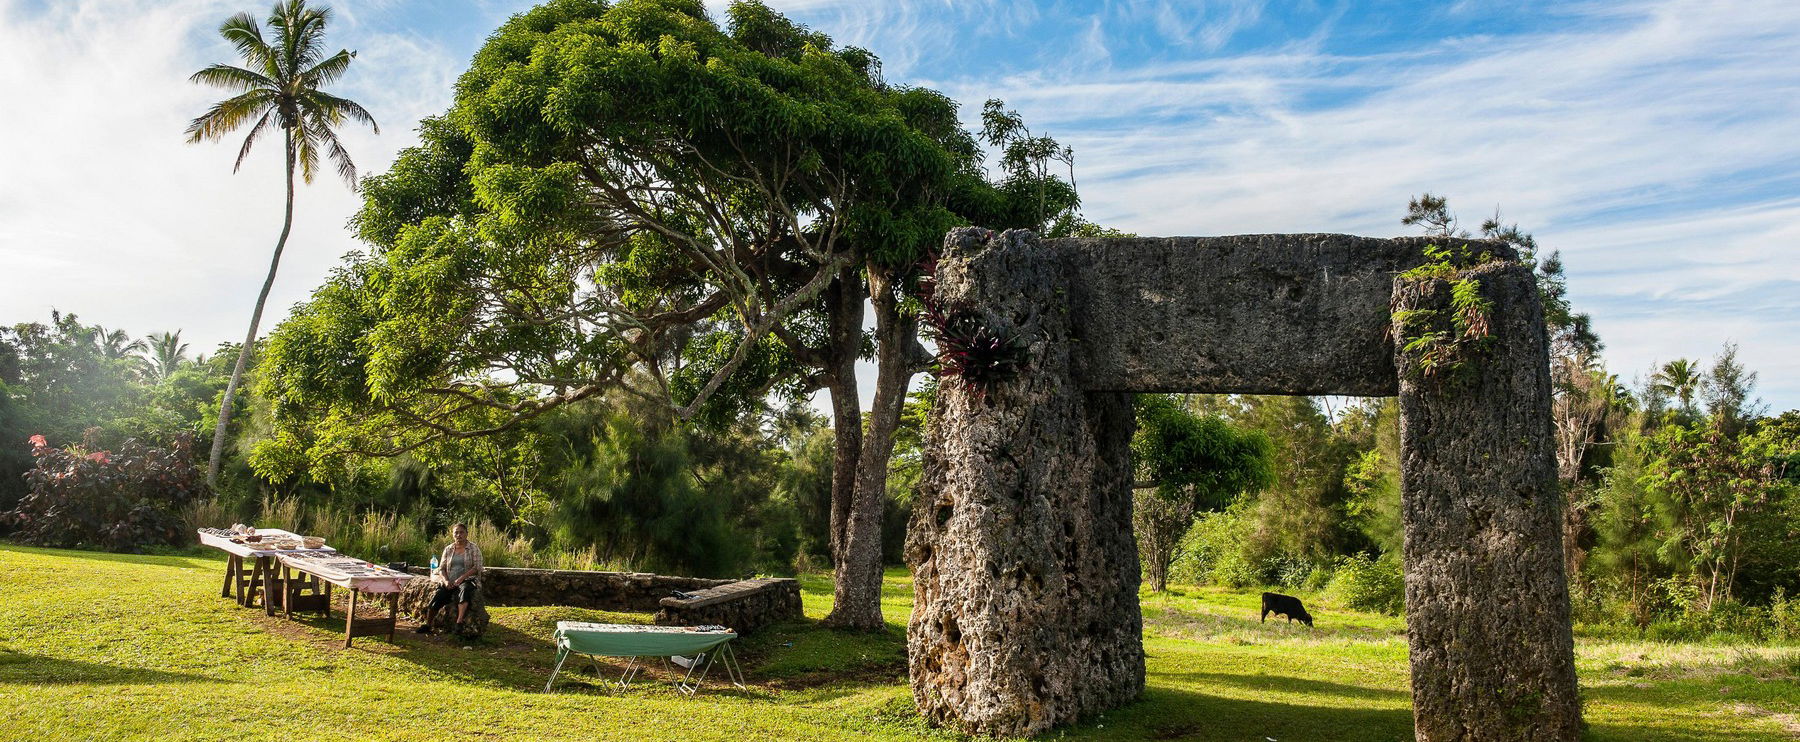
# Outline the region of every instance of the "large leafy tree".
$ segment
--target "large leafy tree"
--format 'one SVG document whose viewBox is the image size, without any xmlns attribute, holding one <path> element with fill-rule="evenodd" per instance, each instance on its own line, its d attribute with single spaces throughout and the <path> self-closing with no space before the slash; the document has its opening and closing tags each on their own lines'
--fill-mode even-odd
<svg viewBox="0 0 1800 742">
<path fill-rule="evenodd" d="M 334 130 L 347 121 L 360 121 L 379 131 L 373 117 L 359 104 L 320 89 L 343 75 L 356 54 L 344 49 L 328 56 L 323 37 L 331 14 L 327 7 L 311 7 L 303 0 L 284 0 L 273 7 L 267 21 L 274 38 L 267 40 L 253 16 L 239 12 L 221 24 L 219 32 L 238 52 L 245 66 L 213 64 L 195 73 L 190 80 L 237 93 L 215 104 L 190 124 L 187 131 L 189 143 L 220 139 L 249 125 L 233 167 L 236 172 L 255 144 L 272 125 L 281 131 L 285 166 L 286 193 L 283 225 L 275 246 L 268 271 L 253 310 L 249 328 L 220 405 L 208 466 L 208 485 L 216 487 L 235 395 L 256 341 L 258 326 L 292 226 L 295 168 L 309 184 L 320 166 L 321 154 L 335 165 L 338 174 L 353 185 L 356 175 L 354 163 Z"/>
<path fill-rule="evenodd" d="M 714 425 L 774 394 L 792 397 L 827 388 L 836 414 L 830 548 L 839 573 L 835 624 L 879 627 L 880 536 L 887 464 L 907 384 L 928 362 L 907 297 L 921 258 L 958 222 L 1017 227 L 1014 193 L 1028 193 L 1052 215 L 1074 201 L 1067 183 L 990 185 L 981 173 L 979 145 L 957 122 L 955 103 L 934 91 L 889 84 L 868 51 L 841 47 L 756 3 L 733 4 L 722 29 L 698 2 L 555 0 L 509 20 L 476 55 L 448 115 L 423 122 L 421 145 L 403 152 L 392 171 L 365 182 L 366 204 L 356 226 L 374 250 L 345 267 L 271 338 L 267 379 L 283 433 L 257 453 L 259 468 L 327 467 L 342 453 L 425 455 L 460 440 L 508 432 L 549 411 L 615 390 L 673 402 L 680 418 Z M 872 352 L 878 365 L 876 401 L 865 425 L 857 400 L 856 361 Z M 874 308 L 874 332 L 864 332 L 865 304 Z"/>
<path fill-rule="evenodd" d="M 1139 480 L 1135 485 L 1133 523 L 1145 575 L 1153 592 L 1166 590 L 1168 572 L 1177 544 L 1192 524 L 1195 513 L 1222 510 L 1241 494 L 1274 483 L 1273 445 L 1263 432 L 1238 430 L 1217 416 L 1198 416 L 1187 411 L 1167 395 L 1151 394 L 1138 396 L 1134 403 L 1138 425 L 1132 444 Z"/>
</svg>

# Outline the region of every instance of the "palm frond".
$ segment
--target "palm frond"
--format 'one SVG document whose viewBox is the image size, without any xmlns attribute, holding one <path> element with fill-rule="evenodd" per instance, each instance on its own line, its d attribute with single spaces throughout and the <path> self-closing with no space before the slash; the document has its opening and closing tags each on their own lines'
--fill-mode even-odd
<svg viewBox="0 0 1800 742">
<path fill-rule="evenodd" d="M 356 167 L 348 152 L 344 147 L 335 132 L 330 127 L 320 126 L 317 130 L 320 134 L 320 138 L 326 146 L 327 155 L 334 164 L 339 176 L 343 178 L 353 191 L 356 189 Z"/>
<path fill-rule="evenodd" d="M 279 87 L 274 81 L 263 75 L 243 68 L 222 64 L 213 64 L 193 74 L 190 78 L 191 82 L 210 85 L 216 87 L 241 91 L 263 88 L 275 89 Z"/>
<path fill-rule="evenodd" d="M 328 8 L 309 9 L 299 29 L 294 60 L 296 71 L 306 69 L 318 63 L 323 57 L 326 51 L 323 45 L 325 29 L 330 15 Z"/>
<path fill-rule="evenodd" d="M 261 66 L 272 57 L 272 50 L 264 40 L 257 22 L 249 13 L 240 12 L 227 19 L 219 28 L 220 35 L 233 44 L 241 57 L 253 66 Z"/>
<path fill-rule="evenodd" d="M 355 56 L 355 52 L 341 49 L 339 52 L 302 72 L 301 76 L 308 86 L 314 88 L 331 83 L 341 76 Z"/>
<path fill-rule="evenodd" d="M 188 142 L 195 143 L 205 140 L 216 140 L 236 129 L 252 118 L 270 109 L 275 103 L 275 93 L 259 89 L 246 92 L 215 104 L 206 112 L 192 121 L 187 130 Z"/>
<path fill-rule="evenodd" d="M 242 163 L 247 157 L 259 135 L 266 129 L 274 111 L 269 110 L 264 112 L 245 137 L 234 164 L 233 172 L 236 173 L 241 167 Z"/>
<path fill-rule="evenodd" d="M 277 4 L 271 12 L 269 22 L 276 32 L 284 77 L 295 76 L 302 70 L 310 67 L 317 61 L 322 53 L 320 45 L 330 15 L 328 9 L 307 7 L 304 0 L 287 0 Z"/>
<path fill-rule="evenodd" d="M 302 108 L 316 111 L 320 114 L 328 116 L 328 120 L 334 125 L 347 118 L 368 125 L 377 135 L 381 132 L 377 123 L 366 109 L 356 102 L 315 89 L 310 89 L 302 96 L 300 101 Z"/>
<path fill-rule="evenodd" d="M 304 182 L 311 183 L 317 170 L 319 157 L 318 144 L 319 135 L 312 122 L 305 122 L 302 116 L 302 123 L 298 123 L 288 131 L 295 151 L 295 158 Z"/>
</svg>

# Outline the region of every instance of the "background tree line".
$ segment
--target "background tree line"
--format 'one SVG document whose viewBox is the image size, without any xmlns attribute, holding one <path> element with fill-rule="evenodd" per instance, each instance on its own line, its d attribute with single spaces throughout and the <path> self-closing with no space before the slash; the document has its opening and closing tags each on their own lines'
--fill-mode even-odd
<svg viewBox="0 0 1800 742">
<path fill-rule="evenodd" d="M 1571 309 L 1559 254 L 1540 250 L 1532 235 L 1495 217 L 1480 224 L 1479 236 L 1508 241 L 1536 267 L 1552 340 L 1553 415 L 1560 483 L 1566 497 L 1564 547 L 1578 620 L 1668 636 L 1729 632 L 1751 637 L 1800 635 L 1800 608 L 1791 599 L 1800 586 L 1800 410 L 1771 416 L 1753 394 L 1758 376 L 1739 361 L 1737 345 L 1727 342 L 1711 360 L 1676 359 L 1647 370 L 1629 384 L 1605 365 L 1602 344 L 1586 316 Z M 1184 395 L 1172 401 L 1184 411 L 1266 437 L 1272 449 L 1273 480 L 1196 515 L 1170 555 L 1169 580 L 1176 584 L 1269 585 L 1325 592 L 1354 607 L 1400 612 L 1402 605 L 1398 411 L 1396 400 Z M 1427 194 L 1413 200 L 1403 221 L 1449 240 L 1468 237 L 1444 198 Z M 1140 526 L 1141 553 L 1156 555 Z"/>
</svg>

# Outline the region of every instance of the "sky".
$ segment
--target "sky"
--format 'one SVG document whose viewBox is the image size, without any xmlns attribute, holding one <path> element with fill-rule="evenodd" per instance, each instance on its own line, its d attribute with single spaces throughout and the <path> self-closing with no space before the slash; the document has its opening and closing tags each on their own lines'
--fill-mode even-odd
<svg viewBox="0 0 1800 742">
<path fill-rule="evenodd" d="M 873 50 L 890 81 L 939 89 L 959 101 L 972 125 L 985 99 L 1001 98 L 1033 127 L 1073 147 L 1085 215 L 1100 224 L 1150 236 L 1332 231 L 1385 237 L 1417 232 L 1398 221 L 1409 198 L 1425 191 L 1445 196 L 1470 229 L 1497 211 L 1563 254 L 1574 307 L 1593 316 L 1610 368 L 1627 381 L 1674 357 L 1710 359 L 1729 341 L 1760 378 L 1759 394 L 1776 411 L 1800 406 L 1800 1 L 1770 0 L 1603 2 L 1379 2 L 895 0 L 772 0 L 769 4 L 840 42 Z M 182 131 L 220 93 L 186 81 L 202 65 L 235 60 L 215 29 L 230 13 L 268 9 L 242 0 L 0 0 L 0 186 L 0 324 L 46 320 L 53 308 L 134 335 L 178 329 L 197 351 L 241 339 L 282 218 L 281 151 L 267 144 L 233 175 L 237 141 L 188 146 Z M 344 138 L 364 174 L 382 171 L 415 138 L 416 121 L 450 106 L 454 81 L 489 32 L 532 3 L 509 0 L 338 0 L 329 40 L 359 54 L 334 91 L 364 103 L 381 125 L 380 134 L 352 127 Z M 328 174 L 299 190 L 295 225 L 263 326 L 265 333 L 358 245 L 345 226 L 359 199 Z"/>
</svg>

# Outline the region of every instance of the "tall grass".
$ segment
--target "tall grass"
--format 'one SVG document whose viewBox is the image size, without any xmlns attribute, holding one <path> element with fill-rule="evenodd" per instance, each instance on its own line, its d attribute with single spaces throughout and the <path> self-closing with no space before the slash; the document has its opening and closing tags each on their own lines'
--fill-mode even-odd
<svg viewBox="0 0 1800 742">
<path fill-rule="evenodd" d="M 225 528 L 234 524 L 231 513 L 217 498 L 191 501 L 181 513 L 188 534 L 192 537 L 200 528 Z"/>
</svg>

